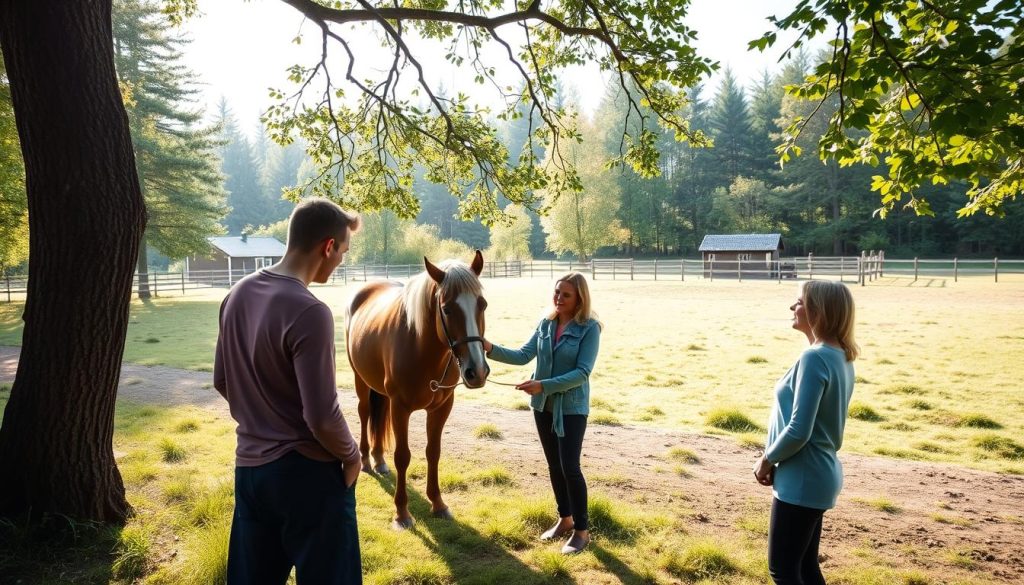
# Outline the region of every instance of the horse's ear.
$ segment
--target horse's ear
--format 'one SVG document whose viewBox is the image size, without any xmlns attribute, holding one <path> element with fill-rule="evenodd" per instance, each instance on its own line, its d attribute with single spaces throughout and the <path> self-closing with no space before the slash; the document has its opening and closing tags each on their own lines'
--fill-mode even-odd
<svg viewBox="0 0 1024 585">
<path fill-rule="evenodd" d="M 473 273 L 478 276 L 481 274 L 484 262 L 483 257 L 481 252 L 478 248 L 475 252 L 475 256 L 472 262 L 470 267 Z"/>
<path fill-rule="evenodd" d="M 424 263 L 426 270 L 430 276 L 436 283 L 441 284 L 444 279 L 446 275 L 445 271 L 437 267 L 426 258 L 428 257 L 424 257 Z"/>
</svg>

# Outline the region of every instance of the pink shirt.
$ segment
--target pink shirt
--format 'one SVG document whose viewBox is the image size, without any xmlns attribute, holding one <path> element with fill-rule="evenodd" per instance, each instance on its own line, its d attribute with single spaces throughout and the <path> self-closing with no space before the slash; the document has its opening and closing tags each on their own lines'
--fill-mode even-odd
<svg viewBox="0 0 1024 585">
<path fill-rule="evenodd" d="M 339 407 L 335 377 L 334 321 L 330 309 L 315 297 L 300 280 L 260 270 L 238 282 L 221 304 L 214 370 L 214 386 L 228 401 L 231 414 L 237 423 L 236 466 L 250 467 L 269 463 L 294 450 L 312 459 L 323 461 L 339 460 L 346 465 L 360 465 L 360 453 Z"/>
</svg>

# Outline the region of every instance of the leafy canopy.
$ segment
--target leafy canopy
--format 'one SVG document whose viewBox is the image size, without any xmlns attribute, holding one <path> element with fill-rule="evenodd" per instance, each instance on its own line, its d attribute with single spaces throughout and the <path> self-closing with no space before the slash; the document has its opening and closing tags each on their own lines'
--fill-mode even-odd
<svg viewBox="0 0 1024 585">
<path fill-rule="evenodd" d="M 789 94 L 824 104 L 834 99 L 839 104 L 817 146 L 822 159 L 837 159 L 841 165 L 884 162 L 889 172 L 873 177 L 872 189 L 880 192 L 883 216 L 902 200 L 920 214 L 932 214 L 928 202 L 917 194 L 922 185 L 966 181 L 968 201 L 958 212 L 961 217 L 978 211 L 1001 216 L 1003 202 L 1016 197 L 1024 186 L 1024 22 L 1024 4 L 1017 0 L 877 0 L 869 1 L 803 0 L 786 17 L 770 19 L 776 27 L 749 45 L 762 50 L 776 43 L 778 31 L 799 30 L 799 38 L 784 56 L 818 35 L 834 34 L 829 55 L 804 82 L 787 87 Z M 801 152 L 796 139 L 814 113 L 789 125 L 779 151 L 784 162 Z"/>
</svg>

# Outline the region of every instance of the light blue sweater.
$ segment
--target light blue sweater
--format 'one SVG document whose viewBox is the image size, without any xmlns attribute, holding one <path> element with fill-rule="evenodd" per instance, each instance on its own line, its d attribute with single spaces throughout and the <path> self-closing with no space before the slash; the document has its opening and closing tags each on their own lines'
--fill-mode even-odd
<svg viewBox="0 0 1024 585">
<path fill-rule="evenodd" d="M 774 477 L 774 496 L 783 502 L 822 510 L 834 507 L 843 483 L 843 469 L 836 452 L 841 448 L 848 409 L 854 386 L 854 371 L 852 363 L 846 361 L 843 349 L 816 343 L 804 351 L 798 361 L 776 384 L 776 401 L 770 418 L 765 456 L 768 461 L 777 465 Z"/>
</svg>

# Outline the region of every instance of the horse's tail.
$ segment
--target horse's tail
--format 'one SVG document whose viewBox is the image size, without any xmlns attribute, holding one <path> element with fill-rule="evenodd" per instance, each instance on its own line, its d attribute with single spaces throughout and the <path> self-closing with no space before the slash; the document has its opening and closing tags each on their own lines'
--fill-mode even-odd
<svg viewBox="0 0 1024 585">
<path fill-rule="evenodd" d="M 368 419 L 368 431 L 374 446 L 386 451 L 390 448 L 392 442 L 393 436 L 390 413 L 390 398 L 371 389 L 369 393 L 369 399 L 370 411 Z"/>
</svg>

